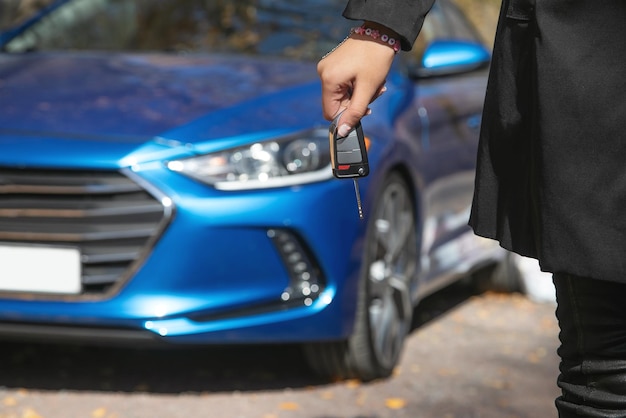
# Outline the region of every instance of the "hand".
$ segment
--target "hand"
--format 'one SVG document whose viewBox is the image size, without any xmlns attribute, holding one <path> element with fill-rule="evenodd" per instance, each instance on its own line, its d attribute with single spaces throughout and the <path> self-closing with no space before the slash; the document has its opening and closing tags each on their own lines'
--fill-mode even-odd
<svg viewBox="0 0 626 418">
<path fill-rule="evenodd" d="M 337 114 L 345 109 L 338 124 L 338 134 L 343 137 L 359 122 L 361 118 L 370 113 L 368 105 L 386 91 L 385 80 L 393 62 L 395 52 L 388 46 L 353 34 L 343 43 L 318 63 L 317 69 L 322 82 L 322 104 L 324 117 L 328 120 L 332 120 Z"/>
</svg>

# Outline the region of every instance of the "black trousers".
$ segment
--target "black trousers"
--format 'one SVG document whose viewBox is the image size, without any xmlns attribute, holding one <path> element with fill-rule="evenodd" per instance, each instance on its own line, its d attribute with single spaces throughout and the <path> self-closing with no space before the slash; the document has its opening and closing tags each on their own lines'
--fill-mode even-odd
<svg viewBox="0 0 626 418">
<path fill-rule="evenodd" d="M 597 280 L 558 273 L 553 275 L 557 296 L 557 317 L 561 331 L 559 335 L 561 343 L 558 352 L 561 359 L 558 384 L 563 394 L 555 401 L 560 418 L 581 417 L 626 417 L 626 284 Z"/>
</svg>

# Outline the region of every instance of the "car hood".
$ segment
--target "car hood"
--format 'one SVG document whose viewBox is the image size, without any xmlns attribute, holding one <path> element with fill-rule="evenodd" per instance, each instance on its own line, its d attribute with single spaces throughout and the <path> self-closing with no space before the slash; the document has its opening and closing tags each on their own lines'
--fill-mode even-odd
<svg viewBox="0 0 626 418">
<path fill-rule="evenodd" d="M 181 141 L 188 145 L 217 138 L 273 129 L 299 122 L 282 116 L 291 103 L 310 102 L 299 112 L 308 112 L 320 117 L 319 99 L 305 100 L 305 96 L 317 94 L 315 64 L 311 63 L 228 56 L 160 54 L 52 53 L 31 53 L 18 55 L 0 54 L 0 136 L 5 138 L 21 136 L 46 138 L 47 143 L 54 138 L 72 139 L 79 142 L 103 143 L 115 141 L 119 153 L 127 153 L 134 147 L 158 139 L 161 145 L 170 140 Z"/>
</svg>

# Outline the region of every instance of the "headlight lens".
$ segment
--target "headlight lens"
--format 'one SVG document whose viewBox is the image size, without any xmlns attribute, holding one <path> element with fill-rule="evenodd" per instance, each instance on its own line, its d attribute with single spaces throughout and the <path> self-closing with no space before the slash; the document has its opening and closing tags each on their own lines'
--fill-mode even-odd
<svg viewBox="0 0 626 418">
<path fill-rule="evenodd" d="M 314 182 L 332 178 L 327 131 L 319 129 L 300 134 L 264 142 L 259 142 L 246 146 L 190 158 L 172 161 L 167 164 L 169 169 L 192 177 L 222 190 L 238 190 L 281 187 Z"/>
</svg>

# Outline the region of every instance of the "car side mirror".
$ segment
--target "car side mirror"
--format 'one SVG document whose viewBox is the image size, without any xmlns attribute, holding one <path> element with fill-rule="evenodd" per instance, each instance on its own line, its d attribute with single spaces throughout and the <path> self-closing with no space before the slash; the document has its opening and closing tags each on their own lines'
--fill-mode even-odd
<svg viewBox="0 0 626 418">
<path fill-rule="evenodd" d="M 414 78 L 427 78 L 465 73 L 486 67 L 490 61 L 491 55 L 487 48 L 478 42 L 454 40 L 441 40 L 430 43 L 424 53 L 420 62 L 411 66 L 410 75 Z"/>
</svg>

